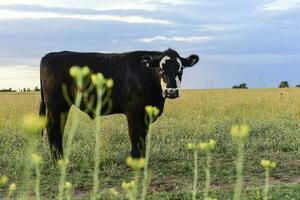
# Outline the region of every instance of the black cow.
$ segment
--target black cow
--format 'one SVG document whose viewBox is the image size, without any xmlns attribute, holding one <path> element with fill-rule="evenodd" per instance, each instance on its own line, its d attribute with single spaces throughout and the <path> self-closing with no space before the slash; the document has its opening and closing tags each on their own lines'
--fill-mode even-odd
<svg viewBox="0 0 300 200">
<path fill-rule="evenodd" d="M 88 66 L 94 73 L 101 72 L 107 78 L 111 78 L 115 81 L 111 96 L 112 104 L 112 108 L 109 114 L 121 113 L 126 115 L 128 123 L 129 134 L 132 147 L 131 155 L 134 157 L 144 156 L 145 144 L 145 139 L 148 129 L 144 121 L 146 105 L 152 105 L 159 108 L 161 116 L 166 98 L 174 99 L 180 95 L 180 84 L 184 68 L 194 66 L 200 58 L 196 55 L 192 55 L 186 58 L 180 57 L 178 53 L 171 49 L 162 52 L 154 51 L 137 51 L 125 53 L 84 53 L 65 51 L 61 52 L 49 53 L 42 58 L 40 67 L 41 89 L 41 94 L 40 115 L 46 115 L 48 120 L 47 127 L 46 127 L 51 150 L 55 160 L 63 155 L 62 140 L 62 133 L 64 129 L 66 119 L 70 106 L 66 101 L 63 94 L 62 89 L 63 84 L 67 85 L 69 95 L 74 98 L 76 86 L 69 73 L 70 68 L 75 65 L 78 66 Z M 64 112 L 64 117 L 61 116 Z"/>
</svg>

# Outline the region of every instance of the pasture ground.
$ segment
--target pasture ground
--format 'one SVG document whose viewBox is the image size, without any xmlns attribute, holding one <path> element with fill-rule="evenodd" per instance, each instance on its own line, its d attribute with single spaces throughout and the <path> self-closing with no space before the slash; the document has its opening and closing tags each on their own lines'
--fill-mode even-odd
<svg viewBox="0 0 300 200">
<path fill-rule="evenodd" d="M 285 200 L 283 199 L 300 199 L 300 89 L 264 89 L 262 90 L 183 90 L 181 98 L 174 100 L 167 100 L 164 113 L 151 127 L 153 135 L 153 142 L 150 163 L 152 178 L 150 188 L 149 199 L 189 199 L 191 195 L 193 168 L 192 154 L 186 147 L 187 143 L 205 141 L 211 138 L 218 140 L 212 163 L 212 196 L 220 200 L 232 198 L 232 192 L 235 179 L 235 168 L 234 161 L 236 154 L 236 146 L 231 140 L 229 132 L 232 125 L 239 124 L 249 124 L 252 130 L 246 146 L 246 159 L 244 179 L 245 181 L 243 195 L 244 199 L 262 199 L 262 187 L 264 179 L 264 172 L 260 165 L 260 159 L 268 159 L 276 161 L 278 166 L 271 173 L 271 199 Z M 39 93 L 0 93 L 0 175 L 7 175 L 11 182 L 16 182 L 18 195 L 25 184 L 31 181 L 22 179 L 23 169 L 24 151 L 26 147 L 26 140 L 20 124 L 24 115 L 31 112 L 38 112 Z M 114 115 L 100 118 L 102 125 L 101 139 L 101 166 L 100 177 L 102 199 L 107 199 L 108 189 L 114 187 L 120 192 L 119 199 L 125 199 L 124 192 L 121 187 L 122 181 L 130 180 L 132 172 L 126 165 L 125 161 L 130 151 L 130 145 L 125 117 L 121 115 Z M 84 113 L 79 113 L 81 119 L 77 130 L 67 178 L 75 185 L 74 199 L 87 199 L 92 186 L 92 173 L 94 141 L 93 137 L 95 124 L 100 120 L 92 121 Z M 42 170 L 41 191 L 44 199 L 55 199 L 57 192 L 59 172 L 51 160 L 46 135 L 39 140 L 39 150 L 45 160 Z M 199 198 L 204 184 L 203 154 L 199 160 L 201 165 L 200 171 Z M 70 129 L 72 115 L 79 110 L 72 108 L 66 128 L 65 135 Z M 0 188 L 0 199 L 4 192 L 4 188 Z"/>
</svg>

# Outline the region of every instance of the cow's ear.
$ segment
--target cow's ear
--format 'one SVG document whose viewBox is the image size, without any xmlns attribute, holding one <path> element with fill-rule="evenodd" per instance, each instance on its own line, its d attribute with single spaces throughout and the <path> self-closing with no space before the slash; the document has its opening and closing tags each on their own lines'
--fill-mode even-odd
<svg viewBox="0 0 300 200">
<path fill-rule="evenodd" d="M 143 56 L 141 62 L 143 66 L 150 68 L 151 67 L 155 67 L 156 66 L 155 63 L 154 58 L 152 56 L 146 55 L 147 56 Z"/>
<path fill-rule="evenodd" d="M 188 57 L 183 59 L 182 62 L 183 66 L 186 67 L 191 67 L 195 65 L 197 62 L 198 64 L 199 58 L 197 55 L 191 55 Z"/>
</svg>

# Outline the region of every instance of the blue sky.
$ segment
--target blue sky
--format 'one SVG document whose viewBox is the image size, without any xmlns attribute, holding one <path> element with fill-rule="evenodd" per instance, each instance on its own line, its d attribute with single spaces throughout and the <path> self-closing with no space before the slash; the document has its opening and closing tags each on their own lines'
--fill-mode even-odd
<svg viewBox="0 0 300 200">
<path fill-rule="evenodd" d="M 222 0 L 121 0 L 113 1 L 91 0 L 79 0 L 75 1 L 63 0 L 0 0 L 0 88 L 18 88 L 39 86 L 39 62 L 41 57 L 50 51 L 72 50 L 76 51 L 123 52 L 134 50 L 164 50 L 170 47 L 175 49 L 183 56 L 197 53 L 200 57 L 200 62 L 195 67 L 185 70 L 183 80 L 183 88 L 205 88 L 206 84 L 215 88 L 226 88 L 245 81 L 250 87 L 277 87 L 281 80 L 288 80 L 291 85 L 300 84 L 300 22 L 300 0 L 254 0 L 250 1 Z"/>
</svg>

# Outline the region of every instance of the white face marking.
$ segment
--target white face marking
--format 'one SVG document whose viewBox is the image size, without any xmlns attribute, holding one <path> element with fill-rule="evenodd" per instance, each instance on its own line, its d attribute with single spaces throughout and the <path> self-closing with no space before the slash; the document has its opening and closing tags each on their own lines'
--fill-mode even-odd
<svg viewBox="0 0 300 200">
<path fill-rule="evenodd" d="M 182 64 L 180 59 L 178 58 L 176 59 L 179 65 L 179 69 L 178 71 L 179 73 L 182 69 Z"/>
<path fill-rule="evenodd" d="M 159 64 L 159 66 L 162 70 L 163 68 L 163 64 L 165 64 L 167 60 L 168 60 L 172 59 L 168 56 L 164 56 L 161 60 Z M 161 77 L 161 84 L 162 92 L 162 96 L 165 97 L 165 92 L 163 92 L 167 89 L 166 85 L 167 86 L 163 79 Z"/>
<path fill-rule="evenodd" d="M 162 96 L 165 97 L 166 96 L 165 93 L 166 88 L 167 90 L 166 84 L 162 78 L 161 79 L 161 84 L 162 92 Z"/>
<path fill-rule="evenodd" d="M 160 68 L 164 68 L 163 67 L 162 65 L 166 63 L 166 61 L 172 59 L 168 56 L 164 56 L 161 60 L 159 64 Z"/>
<path fill-rule="evenodd" d="M 177 88 L 175 89 L 178 89 L 178 96 L 180 96 L 180 92 L 181 82 L 178 76 L 176 76 L 175 80 L 176 78 L 176 82 Z"/>
<path fill-rule="evenodd" d="M 164 97 L 166 96 L 165 92 L 168 88 L 167 89 L 167 85 L 161 77 L 161 84 L 162 92 L 162 96 Z M 172 59 L 168 56 L 166 56 L 162 58 L 159 64 L 160 68 L 163 69 L 163 65 L 165 64 L 167 60 L 171 60 Z M 175 89 L 177 89 L 179 93 L 180 96 L 180 90 L 181 82 L 178 76 L 175 77 L 176 83 L 176 88 L 172 88 Z M 178 72 L 180 72 L 181 71 L 183 66 L 181 60 L 178 58 L 176 58 L 177 63 L 179 64 L 179 68 Z"/>
</svg>

